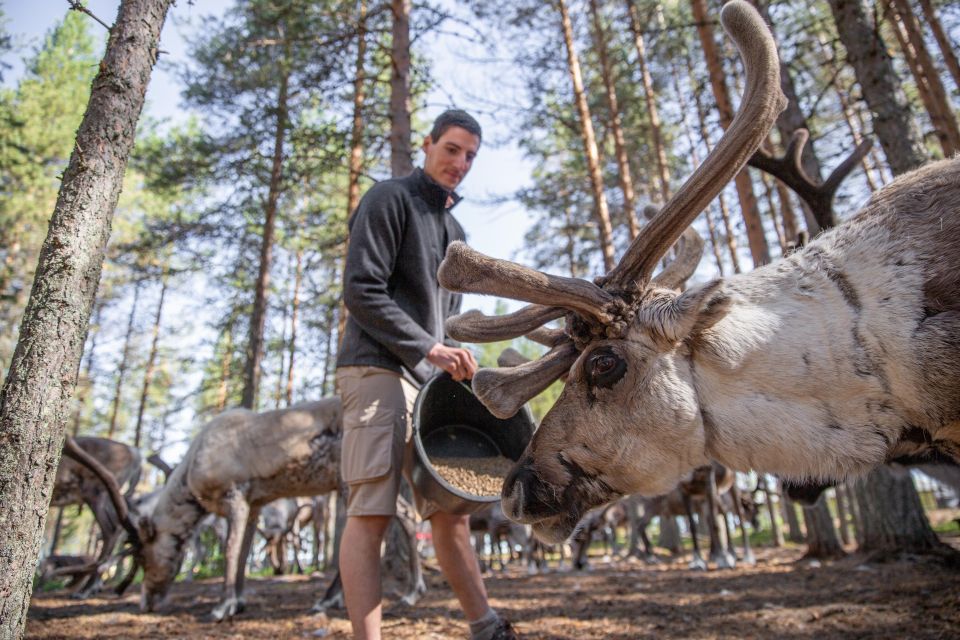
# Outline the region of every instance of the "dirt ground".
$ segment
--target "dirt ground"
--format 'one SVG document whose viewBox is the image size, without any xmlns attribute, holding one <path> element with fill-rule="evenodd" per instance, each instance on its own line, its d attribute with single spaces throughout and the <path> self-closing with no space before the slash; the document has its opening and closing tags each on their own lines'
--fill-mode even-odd
<svg viewBox="0 0 960 640">
<path fill-rule="evenodd" d="M 759 549 L 757 566 L 705 572 L 688 571 L 684 560 L 650 566 L 635 561 L 595 562 L 591 571 L 528 575 L 518 566 L 486 578 L 493 606 L 515 623 L 524 638 L 564 640 L 656 638 L 660 639 L 771 638 L 791 639 L 854 638 L 960 638 L 960 571 L 928 559 L 865 564 L 855 556 L 821 564 L 801 561 L 802 547 L 790 549 Z M 88 638 L 348 638 L 349 625 L 343 610 L 315 616 L 308 611 L 327 583 L 325 576 L 248 579 L 246 610 L 231 622 L 216 624 L 207 619 L 219 596 L 219 580 L 175 584 L 164 612 L 144 615 L 137 611 L 138 594 L 131 591 L 125 598 L 101 597 L 79 602 L 62 593 L 36 594 L 30 608 L 26 637 L 37 639 Z M 407 640 L 466 638 L 466 626 L 455 600 L 439 574 L 428 571 L 428 593 L 416 606 L 392 605 L 384 616 L 384 637 Z"/>
</svg>

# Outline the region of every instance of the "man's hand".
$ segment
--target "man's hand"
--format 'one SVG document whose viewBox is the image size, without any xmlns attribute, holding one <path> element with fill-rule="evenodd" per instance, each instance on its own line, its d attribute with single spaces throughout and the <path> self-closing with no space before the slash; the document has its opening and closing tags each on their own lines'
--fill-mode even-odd
<svg viewBox="0 0 960 640">
<path fill-rule="evenodd" d="M 441 343 L 436 343 L 426 357 L 429 362 L 450 374 L 455 381 L 471 380 L 478 367 L 477 363 L 472 353 L 466 349 L 447 346 Z"/>
</svg>

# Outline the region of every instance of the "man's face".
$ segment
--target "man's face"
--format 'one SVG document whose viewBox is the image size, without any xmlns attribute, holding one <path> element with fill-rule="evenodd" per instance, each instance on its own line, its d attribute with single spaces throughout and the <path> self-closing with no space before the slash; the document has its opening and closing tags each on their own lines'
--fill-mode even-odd
<svg viewBox="0 0 960 640">
<path fill-rule="evenodd" d="M 450 126 L 435 142 L 428 135 L 423 144 L 425 155 L 424 171 L 432 179 L 447 189 L 452 191 L 457 187 L 469 171 L 480 145 L 479 137 L 458 126 Z"/>
</svg>

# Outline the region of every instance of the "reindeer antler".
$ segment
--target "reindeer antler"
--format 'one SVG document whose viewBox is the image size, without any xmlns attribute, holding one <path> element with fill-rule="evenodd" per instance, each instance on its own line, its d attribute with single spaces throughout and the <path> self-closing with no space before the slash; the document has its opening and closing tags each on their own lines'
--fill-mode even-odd
<svg viewBox="0 0 960 640">
<path fill-rule="evenodd" d="M 127 532 L 134 544 L 140 544 L 139 533 L 130 516 L 128 504 L 122 494 L 112 473 L 98 461 L 81 448 L 72 436 L 67 435 L 65 440 L 63 453 L 89 469 L 104 484 L 121 524 Z"/>
<path fill-rule="evenodd" d="M 733 0 L 724 6 L 721 12 L 721 22 L 741 53 L 747 77 L 747 84 L 737 113 L 729 128 L 702 164 L 688 179 L 633 241 L 621 261 L 605 278 L 604 288 L 609 291 L 633 292 L 646 286 L 659 260 L 707 205 L 743 167 L 765 137 L 777 116 L 786 107 L 786 100 L 779 86 L 779 65 L 775 42 L 761 16 L 751 5 L 741 0 Z"/>
<path fill-rule="evenodd" d="M 645 290 L 660 259 L 681 236 L 702 210 L 747 163 L 787 103 L 779 85 L 779 65 L 775 42 L 757 11 L 744 0 L 732 0 L 722 10 L 721 21 L 742 54 L 747 77 L 746 87 L 740 109 L 726 133 L 701 165 L 632 243 L 618 265 L 595 284 L 585 280 L 548 275 L 508 261 L 491 258 L 457 242 L 451 244 L 437 274 L 441 285 L 453 291 L 499 295 L 549 307 L 561 307 L 573 312 L 567 319 L 567 332 L 580 347 L 595 336 L 620 337 L 632 323 L 638 296 Z M 572 340 L 562 340 L 539 360 L 510 368 L 479 370 L 472 383 L 477 396 L 496 416 L 507 417 L 569 369 L 579 354 Z M 505 322 L 500 331 L 495 328 L 497 320 L 473 313 L 467 317 L 452 318 L 448 326 L 467 327 L 460 335 L 501 338 L 527 334 L 542 311 L 534 307 L 520 323 L 516 317 Z M 693 273 L 702 251 L 702 240 L 695 233 L 687 234 L 674 263 L 652 282 L 657 286 L 674 288 Z"/>
<path fill-rule="evenodd" d="M 835 168 L 826 181 L 818 185 L 803 169 L 801 159 L 803 149 L 809 137 L 809 132 L 805 129 L 798 129 L 793 133 L 782 158 L 776 158 L 761 147 L 751 157 L 748 164 L 773 176 L 788 186 L 802 199 L 806 202 L 818 224 L 825 230 L 837 225 L 837 220 L 833 208 L 833 200 L 839 186 L 872 147 L 872 139 L 864 139 L 851 154 L 839 165 Z"/>
<path fill-rule="evenodd" d="M 567 311 L 558 307 L 546 307 L 539 305 L 529 305 L 516 312 L 501 316 L 487 316 L 477 310 L 471 310 L 448 319 L 445 324 L 446 333 L 452 338 L 459 341 L 481 343 L 512 339 L 526 334 L 552 320 L 562 317 Z"/>
</svg>

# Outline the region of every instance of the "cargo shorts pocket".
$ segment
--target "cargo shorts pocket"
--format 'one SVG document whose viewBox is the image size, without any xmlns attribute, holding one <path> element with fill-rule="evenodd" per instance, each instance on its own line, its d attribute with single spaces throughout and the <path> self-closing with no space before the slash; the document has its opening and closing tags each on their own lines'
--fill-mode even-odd
<svg viewBox="0 0 960 640">
<path fill-rule="evenodd" d="M 372 481 L 381 478 L 390 472 L 392 465 L 395 425 L 391 423 L 385 424 L 365 425 L 347 429 L 344 433 L 342 447 L 342 471 L 343 479 L 348 485 Z"/>
</svg>

